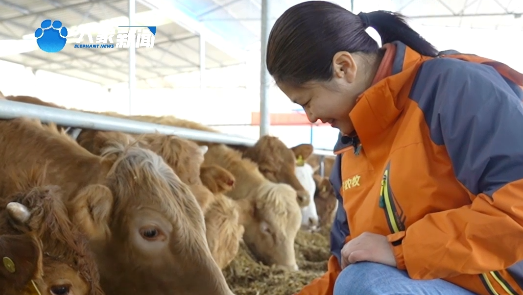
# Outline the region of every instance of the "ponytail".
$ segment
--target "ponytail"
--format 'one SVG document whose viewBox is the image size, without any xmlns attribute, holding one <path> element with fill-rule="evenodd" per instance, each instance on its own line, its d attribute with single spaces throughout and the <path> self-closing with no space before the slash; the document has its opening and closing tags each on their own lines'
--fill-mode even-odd
<svg viewBox="0 0 523 295">
<path fill-rule="evenodd" d="M 368 13 L 361 12 L 358 15 L 362 23 L 364 29 L 371 27 L 377 31 L 381 38 L 382 44 L 390 43 L 394 41 L 400 41 L 422 55 L 434 57 L 438 55 L 438 52 L 433 45 L 424 39 L 405 22 L 405 17 L 400 14 L 381 10 Z"/>
</svg>

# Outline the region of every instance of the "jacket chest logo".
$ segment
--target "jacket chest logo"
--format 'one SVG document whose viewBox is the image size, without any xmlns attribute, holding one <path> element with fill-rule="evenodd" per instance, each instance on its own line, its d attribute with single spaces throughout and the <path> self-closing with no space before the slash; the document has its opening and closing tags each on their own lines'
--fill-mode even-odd
<svg viewBox="0 0 523 295">
<path fill-rule="evenodd" d="M 354 187 L 359 186 L 360 186 L 360 182 L 359 184 L 360 179 L 360 175 L 356 175 L 351 178 L 346 179 L 343 183 L 343 190 L 347 190 Z"/>
</svg>

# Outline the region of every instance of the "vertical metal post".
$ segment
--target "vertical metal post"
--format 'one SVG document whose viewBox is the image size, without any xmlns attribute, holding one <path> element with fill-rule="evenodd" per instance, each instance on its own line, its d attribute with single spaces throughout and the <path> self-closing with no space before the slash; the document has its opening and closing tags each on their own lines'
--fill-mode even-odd
<svg viewBox="0 0 523 295">
<path fill-rule="evenodd" d="M 268 28 L 269 18 L 269 0 L 261 0 L 261 57 L 260 90 L 260 137 L 264 136 L 269 134 L 270 120 L 269 106 L 268 99 L 268 93 L 269 87 L 268 83 L 269 79 L 269 74 L 266 67 L 266 56 L 267 44 L 269 32 Z"/>
<path fill-rule="evenodd" d="M 325 177 L 325 157 L 326 156 L 322 155 L 320 157 L 320 175 L 321 177 Z"/>
<path fill-rule="evenodd" d="M 136 85 L 135 65 L 136 61 L 136 55 L 135 49 L 136 51 L 135 40 L 136 40 L 133 34 L 131 34 L 135 15 L 135 10 L 136 4 L 135 0 L 128 0 L 129 4 L 129 44 L 129 77 L 128 81 L 129 93 L 129 115 L 132 115 L 132 107 L 133 95 L 135 91 Z"/>
<path fill-rule="evenodd" d="M 200 89 L 206 88 L 205 87 L 205 73 L 206 65 L 205 60 L 206 62 L 206 56 L 205 39 L 200 31 L 199 38 L 199 50 L 200 70 Z"/>
<path fill-rule="evenodd" d="M 313 124 L 310 124 L 310 144 L 313 145 Z"/>
</svg>

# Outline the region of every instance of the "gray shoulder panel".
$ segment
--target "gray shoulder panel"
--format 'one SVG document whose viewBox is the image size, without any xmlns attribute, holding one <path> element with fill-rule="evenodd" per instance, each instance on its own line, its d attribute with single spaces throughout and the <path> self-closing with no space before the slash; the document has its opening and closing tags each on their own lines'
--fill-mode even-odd
<svg viewBox="0 0 523 295">
<path fill-rule="evenodd" d="M 421 66 L 410 94 L 410 98 L 417 102 L 424 114 L 426 123 L 429 127 L 431 140 L 438 145 L 445 145 L 451 159 L 454 171 L 458 179 L 474 194 L 483 192 L 490 196 L 497 190 L 508 183 L 523 178 L 523 105 L 518 95 L 505 79 L 491 66 L 447 58 L 438 58 L 426 62 Z"/>
</svg>

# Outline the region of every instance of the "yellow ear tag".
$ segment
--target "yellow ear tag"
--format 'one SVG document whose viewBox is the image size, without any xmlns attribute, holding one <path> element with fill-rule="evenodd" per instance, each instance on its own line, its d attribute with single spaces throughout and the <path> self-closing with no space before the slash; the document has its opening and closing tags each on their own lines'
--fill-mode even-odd
<svg viewBox="0 0 523 295">
<path fill-rule="evenodd" d="M 8 257 L 3 257 L 3 264 L 6 269 L 11 273 L 14 273 L 16 270 L 14 262 Z"/>
<path fill-rule="evenodd" d="M 304 163 L 303 156 L 301 155 L 299 155 L 297 159 L 296 165 L 299 166 L 304 166 L 304 165 L 305 161 Z"/>
</svg>

